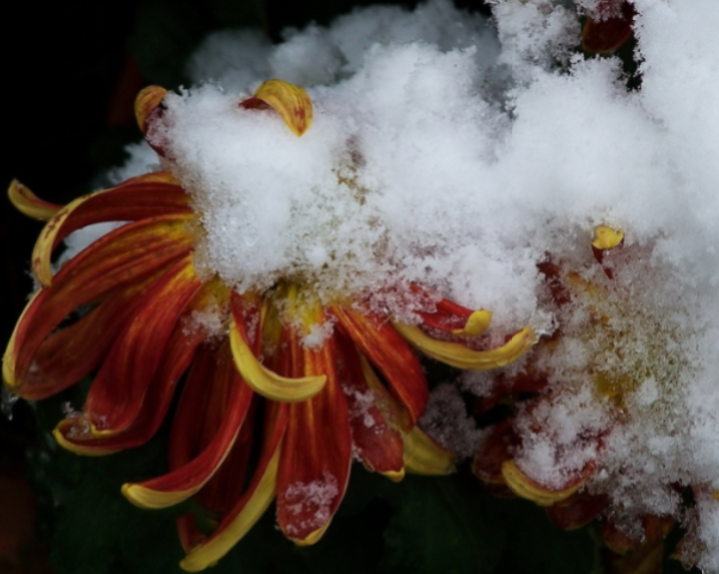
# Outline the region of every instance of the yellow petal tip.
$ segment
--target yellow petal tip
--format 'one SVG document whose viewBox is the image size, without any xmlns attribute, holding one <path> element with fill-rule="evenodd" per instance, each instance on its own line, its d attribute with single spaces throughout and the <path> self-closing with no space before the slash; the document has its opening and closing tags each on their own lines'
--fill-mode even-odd
<svg viewBox="0 0 719 574">
<path fill-rule="evenodd" d="M 118 451 L 114 449 L 107 449 L 95 446 L 85 446 L 69 441 L 60 430 L 59 427 L 64 422 L 62 421 L 52 432 L 53 436 L 59 445 L 63 448 L 78 455 L 89 456 L 104 456 Z"/>
<path fill-rule="evenodd" d="M 443 448 L 416 426 L 410 432 L 403 433 L 404 447 L 404 462 L 406 471 L 415 474 L 433 476 L 440 476 L 452 473 L 455 469 L 454 463 L 455 459 L 454 453 Z"/>
<path fill-rule="evenodd" d="M 490 325 L 492 317 L 492 312 L 483 309 L 473 312 L 462 329 L 457 329 L 453 331 L 454 334 L 464 336 L 476 336 L 486 332 Z"/>
<path fill-rule="evenodd" d="M 380 473 L 388 478 L 393 482 L 401 482 L 404 478 L 406 473 L 404 468 L 400 469 L 402 470 L 396 471 L 387 471 Z"/>
<path fill-rule="evenodd" d="M 624 238 L 623 232 L 604 225 L 600 225 L 595 228 L 594 233 L 594 237 L 591 243 L 594 248 L 601 250 L 610 250 L 620 245 Z"/>
<path fill-rule="evenodd" d="M 325 533 L 329 525 L 329 522 L 320 528 L 312 532 L 303 539 L 296 539 L 292 538 L 292 540 L 296 545 L 301 547 L 313 545 L 317 543 L 322 537 Z"/>
<path fill-rule="evenodd" d="M 296 378 L 282 377 L 263 366 L 254 355 L 238 330 L 237 325 L 233 323 L 230 330 L 230 344 L 235 364 L 242 377 L 253 390 L 266 398 L 280 402 L 300 402 L 310 399 L 323 389 L 327 381 L 326 375 L 321 375 Z"/>
<path fill-rule="evenodd" d="M 241 104 L 248 108 L 257 107 L 257 100 L 273 108 L 282 118 L 290 130 L 297 136 L 301 136 L 311 127 L 313 116 L 313 108 L 311 100 L 305 90 L 300 87 L 278 79 L 271 79 L 259 86 L 252 97 Z"/>
<path fill-rule="evenodd" d="M 136 98 L 134 107 L 136 120 L 141 132 L 146 133 L 148 128 L 147 121 L 150 115 L 161 103 L 168 92 L 165 88 L 155 85 L 147 87 L 140 91 Z"/>
<path fill-rule="evenodd" d="M 158 509 L 170 507 L 186 500 L 198 491 L 199 487 L 197 488 L 179 491 L 156 491 L 134 483 L 124 483 L 121 488 L 122 494 L 134 505 L 140 508 L 149 509 Z"/>
<path fill-rule="evenodd" d="M 522 472 L 513 460 L 507 460 L 502 465 L 501 473 L 506 483 L 513 492 L 518 496 L 532 501 L 541 506 L 549 506 L 567 499 L 577 491 L 581 486 L 582 482 L 565 489 L 557 490 L 551 490 L 543 487 L 532 480 Z"/>
<path fill-rule="evenodd" d="M 17 180 L 13 180 L 8 188 L 8 198 L 16 209 L 25 215 L 34 219 L 42 221 L 49 221 L 61 208 L 61 206 L 44 201 L 40 199 L 27 187 Z"/>
</svg>

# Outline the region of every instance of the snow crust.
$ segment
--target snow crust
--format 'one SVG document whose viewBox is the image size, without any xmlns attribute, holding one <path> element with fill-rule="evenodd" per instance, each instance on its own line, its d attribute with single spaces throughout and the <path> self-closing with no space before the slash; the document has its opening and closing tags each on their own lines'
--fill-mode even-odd
<svg viewBox="0 0 719 574">
<path fill-rule="evenodd" d="M 635 30 L 641 76 L 641 89 L 628 91 L 618 59 L 590 57 L 577 52 L 580 31 L 577 13 L 598 8 L 597 1 L 583 0 L 579 8 L 558 0 L 497 0 L 492 21 L 456 10 L 447 1 L 433 0 L 410 12 L 392 7 L 369 7 L 338 19 L 329 27 L 287 31 L 284 42 L 274 47 L 253 31 L 222 32 L 208 38 L 189 63 L 188 72 L 198 84 L 166 98 L 167 112 L 150 137 L 169 146 L 166 165 L 191 193 L 206 234 L 197 252 L 197 264 L 240 289 L 266 289 L 282 278 L 309 286 L 320 299 L 384 292 L 412 281 L 467 306 L 493 310 L 495 328 L 506 333 L 528 324 L 544 335 L 561 326 L 563 335 L 553 353 L 539 351 L 516 369 L 535 361 L 552 376 L 540 399 L 522 412 L 515 429 L 523 442 L 514 455 L 522 471 L 547 485 L 559 485 L 592 460 L 599 466 L 587 489 L 608 495 L 631 519 L 647 512 L 675 516 L 693 528 L 700 568 L 719 573 L 719 501 L 710 496 L 719 490 L 719 265 L 719 191 L 719 65 L 713 44 L 719 21 L 715 0 L 636 0 Z M 276 76 L 307 88 L 316 109 L 313 126 L 301 139 L 293 135 L 272 111 L 245 110 L 236 105 L 262 81 Z M 606 264 L 617 268 L 610 280 L 593 257 L 590 246 L 593 228 L 601 223 L 625 231 L 624 257 Z M 565 283 L 573 272 L 589 287 L 574 286 L 573 302 L 562 310 L 548 294 L 546 280 L 536 267 L 549 254 L 561 267 Z M 148 147 L 134 147 L 130 165 L 116 177 L 126 177 L 159 160 Z M 458 411 L 444 385 L 428 416 L 435 424 L 445 403 L 448 420 Z M 674 486 L 692 487 L 698 506 L 686 514 Z M 469 375 L 463 384 L 481 394 L 492 388 L 486 375 Z M 384 299 L 392 312 L 406 312 L 406 300 Z M 601 380 L 616 385 L 620 396 L 600 392 Z M 473 432 L 457 441 L 461 452 Z"/>
</svg>

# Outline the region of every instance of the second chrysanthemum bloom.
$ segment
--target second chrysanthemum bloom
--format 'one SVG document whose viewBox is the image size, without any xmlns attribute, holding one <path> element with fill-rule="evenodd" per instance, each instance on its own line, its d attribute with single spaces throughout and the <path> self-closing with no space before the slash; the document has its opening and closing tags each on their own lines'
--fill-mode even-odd
<svg viewBox="0 0 719 574">
<path fill-rule="evenodd" d="M 110 189 L 85 196 L 62 208 L 42 201 L 17 182 L 10 187 L 10 197 L 25 214 L 48 221 L 33 253 L 33 270 L 40 286 L 23 313 L 6 351 L 2 370 L 7 388 L 23 398 L 39 400 L 57 393 L 96 372 L 83 410 L 64 419 L 54 432 L 61 445 L 79 454 L 100 455 L 141 445 L 156 433 L 186 372 L 170 438 L 169 473 L 155 479 L 122 487 L 126 497 L 139 506 L 161 509 L 195 495 L 218 526 L 209 537 L 201 533 L 193 514 L 177 522 L 187 556 L 181 566 L 190 571 L 202 570 L 223 555 L 242 537 L 276 497 L 278 523 L 285 535 L 299 544 L 312 544 L 323 535 L 343 497 L 354 455 L 368 468 L 399 481 L 406 470 L 429 473 L 449 472 L 453 458 L 415 427 L 429 395 L 424 373 L 412 346 L 435 359 L 462 369 L 489 369 L 515 361 L 535 342 L 533 331 L 526 327 L 498 341 L 484 335 L 492 315 L 484 310 L 473 312 L 404 281 L 382 286 L 394 311 L 388 311 L 367 293 L 332 289 L 292 267 L 283 275 L 272 275 L 266 286 L 250 288 L 242 281 L 234 282 L 201 259 L 209 230 L 201 208 L 185 189 L 198 183 L 185 171 L 175 172 L 171 142 L 163 141 L 164 90 L 150 87 L 137 98 L 138 121 L 144 132 L 156 130 L 150 141 L 167 169 L 134 178 Z M 292 139 L 305 133 L 312 121 L 312 104 L 303 89 L 272 79 L 236 107 L 238 114 L 258 114 L 258 121 L 271 121 L 266 114 L 279 113 L 288 128 L 280 137 Z M 51 256 L 70 233 L 99 222 L 126 222 L 90 244 L 52 273 Z M 357 203 L 362 203 L 362 190 L 357 189 Z"/>
</svg>

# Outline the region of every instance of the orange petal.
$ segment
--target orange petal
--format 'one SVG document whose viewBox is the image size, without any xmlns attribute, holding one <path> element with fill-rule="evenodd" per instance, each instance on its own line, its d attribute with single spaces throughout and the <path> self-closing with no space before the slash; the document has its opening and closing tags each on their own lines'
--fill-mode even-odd
<svg viewBox="0 0 719 574">
<path fill-rule="evenodd" d="M 311 126 L 313 115 L 313 109 L 311 100 L 305 90 L 292 84 L 277 79 L 273 79 L 265 82 L 257 89 L 252 97 L 245 100 L 240 104 L 243 108 L 252 109 L 261 108 L 265 106 L 270 106 L 281 116 L 290 130 L 297 136 L 302 136 Z"/>
<path fill-rule="evenodd" d="M 335 513 L 344 495 L 348 479 L 352 457 L 352 444 L 347 405 L 335 367 L 336 347 L 335 337 L 331 335 L 319 350 L 303 348 L 304 375 L 315 375 L 323 373 L 327 376 L 327 384 L 319 394 L 307 401 L 290 405 L 288 426 L 279 465 L 277 483 L 277 514 L 278 524 L 286 536 L 299 545 L 313 544 L 321 538 Z"/>
<path fill-rule="evenodd" d="M 368 470 L 379 472 L 396 481 L 401 480 L 404 475 L 404 463 L 403 459 L 404 445 L 401 434 L 391 427 L 377 404 L 376 392 L 368 385 L 356 350 L 352 342 L 340 333 L 336 334 L 338 357 L 336 362 L 339 378 L 342 382 L 342 390 L 346 397 L 353 444 L 357 455 Z"/>
<path fill-rule="evenodd" d="M 34 274 L 43 286 L 49 286 L 52 281 L 51 258 L 53 251 L 63 239 L 76 230 L 95 223 L 117 221 L 136 221 L 153 217 L 177 214 L 192 215 L 188 196 L 179 186 L 172 176 L 165 172 L 159 172 L 133 178 L 113 188 L 97 192 L 78 198 L 60 210 L 50 219 L 38 238 L 33 252 L 32 263 Z"/>
<path fill-rule="evenodd" d="M 181 216 L 168 216 L 127 225 L 103 237 L 63 266 L 55 279 L 55 284 L 50 288 L 42 290 L 29 302 L 15 329 L 5 355 L 4 374 L 6 382 L 14 392 L 22 395 L 24 380 L 35 358 L 35 354 L 47 335 L 77 307 L 96 302 L 109 292 L 124 285 L 141 282 L 178 258 L 188 253 L 192 246 L 192 238 L 184 229 L 186 219 Z"/>
<path fill-rule="evenodd" d="M 424 372 L 416 356 L 408 344 L 388 321 L 372 313 L 359 311 L 347 305 L 332 308 L 332 312 L 339 320 L 341 326 L 359 349 L 380 372 L 386 381 L 392 394 L 406 410 L 406 420 L 400 422 L 404 429 L 412 428 L 424 410 L 429 394 Z"/>
<path fill-rule="evenodd" d="M 11 202 L 20 212 L 29 217 L 43 221 L 51 219 L 63 206 L 56 204 L 44 201 L 40 199 L 28 188 L 16 180 L 13 180 L 8 189 L 8 196 Z"/>
<path fill-rule="evenodd" d="M 41 344 L 34 356 L 32 367 L 27 371 L 22 388 L 22 396 L 28 400 L 41 400 L 57 393 L 74 384 L 90 374 L 107 354 L 119 333 L 134 312 L 142 298 L 141 289 L 144 283 L 138 283 L 120 289 L 113 293 L 104 301 L 75 323 L 52 334 Z"/>
<path fill-rule="evenodd" d="M 286 431 L 289 404 L 268 402 L 264 430 L 264 437 L 261 455 L 251 482 L 242 497 L 220 523 L 215 531 L 206 539 L 193 548 L 179 565 L 188 572 L 197 572 L 213 565 L 233 547 L 249 530 L 267 509 L 275 496 L 277 475 L 282 441 Z"/>
<path fill-rule="evenodd" d="M 85 408 L 97 430 L 119 432 L 127 428 L 137 417 L 146 393 L 158 370 L 166 353 L 167 345 L 178 319 L 192 298 L 200 289 L 201 283 L 188 257 L 177 262 L 149 287 L 143 295 L 143 303 L 128 323 L 104 362 L 93 382 L 87 397 Z"/>
<path fill-rule="evenodd" d="M 176 384 L 194 358 L 197 347 L 206 339 L 207 333 L 202 329 L 189 326 L 186 321 L 179 321 L 167 346 L 168 350 L 159 374 L 152 382 L 146 394 L 139 414 L 131 426 L 124 432 L 83 440 L 79 438 L 88 435 L 85 431 L 89 426 L 88 420 L 68 419 L 59 424 L 55 434 L 60 437 L 63 445 L 69 450 L 86 454 L 96 453 L 101 454 L 135 447 L 144 444 L 157 432 L 168 410 Z M 196 310 L 204 310 L 207 302 L 207 291 L 213 291 L 212 284 L 205 286 L 185 312 L 187 319 Z"/>
<path fill-rule="evenodd" d="M 174 422 L 170 448 L 170 473 L 155 479 L 135 484 L 125 484 L 122 489 L 123 494 L 135 505 L 145 508 L 162 508 L 176 504 L 192 496 L 209 481 L 223 463 L 233 445 L 247 414 L 253 394 L 250 388 L 242 381 L 229 358 L 229 351 L 226 357 L 209 356 L 210 366 L 206 362 L 198 362 L 189 377 L 182 394 Z"/>
</svg>

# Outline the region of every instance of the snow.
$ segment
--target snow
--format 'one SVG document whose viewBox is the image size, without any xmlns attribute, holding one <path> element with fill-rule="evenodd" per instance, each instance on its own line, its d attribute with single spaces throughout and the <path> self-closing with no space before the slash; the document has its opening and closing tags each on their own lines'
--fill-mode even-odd
<svg viewBox="0 0 719 574">
<path fill-rule="evenodd" d="M 196 84 L 166 98 L 167 113 L 150 131 L 150 139 L 168 146 L 164 164 L 190 193 L 205 232 L 196 250 L 196 264 L 241 291 L 268 289 L 281 280 L 308 286 L 323 303 L 372 295 L 375 303 L 404 318 L 423 302 L 396 295 L 411 281 L 469 307 L 492 309 L 494 333 L 505 334 L 529 324 L 541 335 L 561 328 L 557 346 L 527 359 L 549 373 L 549 385 L 533 403 L 520 406 L 515 429 L 522 441 L 514 455 L 520 468 L 535 480 L 557 488 L 592 460 L 599 469 L 585 488 L 608 495 L 623 511 L 628 524 L 643 513 L 671 514 L 694 528 L 699 567 L 719 573 L 719 502 L 709 495 L 719 490 L 719 352 L 719 268 L 716 264 L 719 241 L 719 106 L 719 67 L 712 44 L 719 17 L 714 0 L 635 0 L 641 87 L 628 91 L 619 59 L 591 57 L 576 50 L 580 32 L 577 14 L 600 9 L 597 0 L 582 0 L 580 8 L 559 0 L 496 0 L 491 21 L 456 10 L 445 0 L 433 0 L 410 12 L 394 7 L 370 7 L 339 18 L 330 26 L 286 31 L 284 43 L 274 46 L 252 31 L 222 32 L 208 38 L 187 66 Z M 271 76 L 303 85 L 313 99 L 314 123 L 301 139 L 293 135 L 273 111 L 245 110 L 237 104 Z M 625 231 L 625 244 L 606 258 L 615 278 L 609 279 L 594 258 L 589 244 L 594 227 L 603 224 Z M 575 297 L 569 306 L 557 306 L 536 267 L 550 253 Z M 160 161 L 147 146 L 135 147 L 129 165 L 114 177 L 135 175 Z M 431 424 L 455 416 L 443 385 L 432 401 Z M 672 484 L 692 487 L 698 502 L 693 514 L 682 510 Z M 493 387 L 484 374 L 470 388 L 481 394 Z M 304 342 L 314 346 L 321 329 Z M 453 440 L 463 453 L 465 436 Z"/>
</svg>

